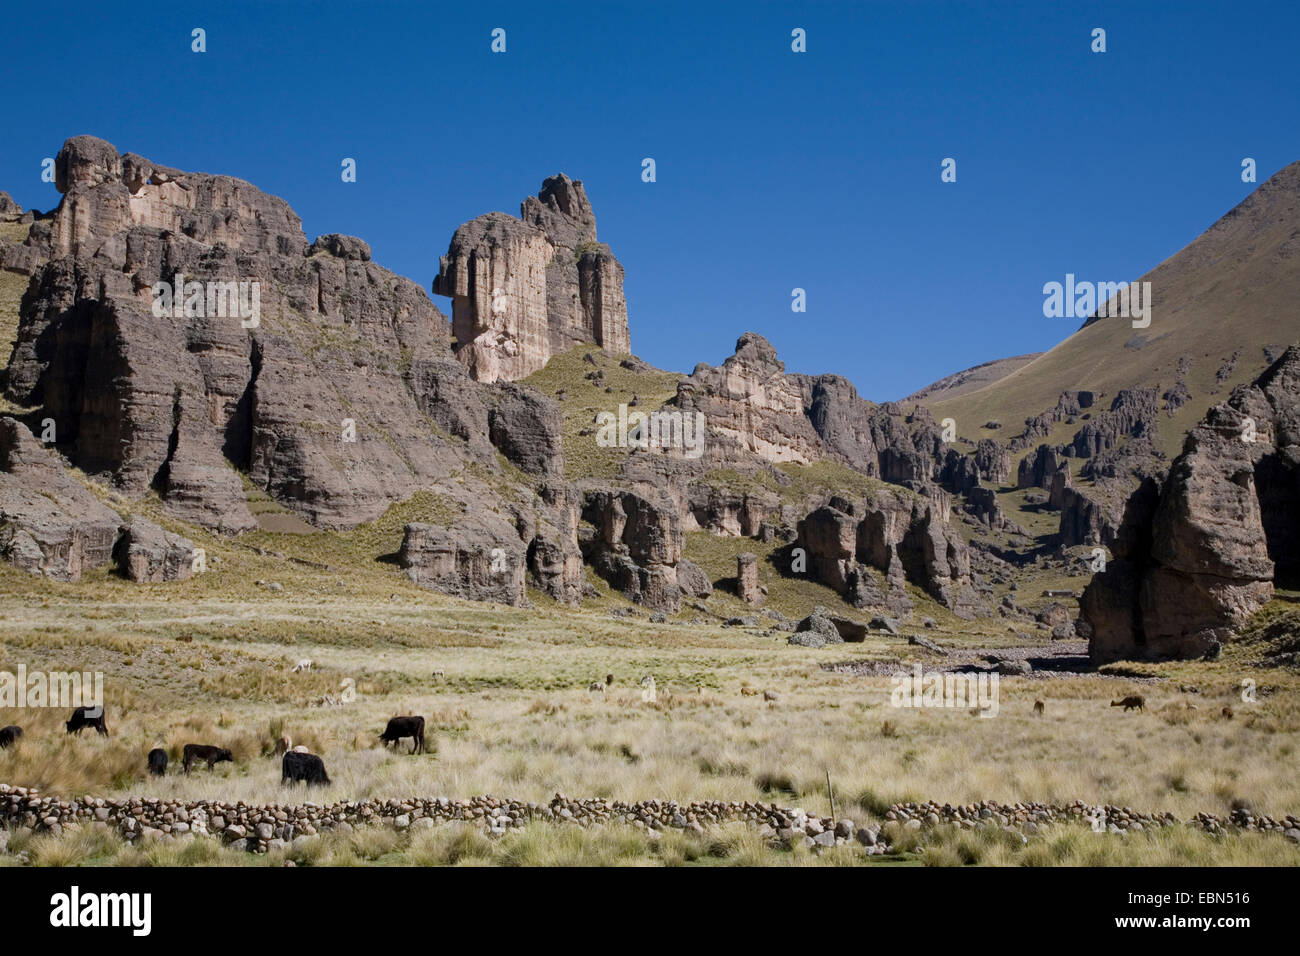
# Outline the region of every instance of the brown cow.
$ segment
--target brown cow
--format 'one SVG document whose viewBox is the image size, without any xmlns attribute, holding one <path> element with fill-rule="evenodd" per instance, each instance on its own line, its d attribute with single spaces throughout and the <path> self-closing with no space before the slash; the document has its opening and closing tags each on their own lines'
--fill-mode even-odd
<svg viewBox="0 0 1300 956">
<path fill-rule="evenodd" d="M 186 744 L 183 749 L 183 770 L 188 775 L 192 766 L 198 762 L 206 762 L 208 769 L 212 770 L 216 762 L 233 762 L 233 756 L 230 750 L 208 745 Z"/>
</svg>

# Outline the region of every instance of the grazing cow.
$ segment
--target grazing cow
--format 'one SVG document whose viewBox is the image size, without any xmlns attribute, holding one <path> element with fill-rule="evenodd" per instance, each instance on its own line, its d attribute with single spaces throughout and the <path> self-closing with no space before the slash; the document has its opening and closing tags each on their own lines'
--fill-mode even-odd
<svg viewBox="0 0 1300 956">
<path fill-rule="evenodd" d="M 396 745 L 400 739 L 410 737 L 413 741 L 412 753 L 422 753 L 425 749 L 425 741 L 424 736 L 425 720 L 423 716 L 400 716 L 389 719 L 385 731 L 379 736 L 387 748 L 389 743 Z"/>
<path fill-rule="evenodd" d="M 1230 719 L 1234 717 L 1234 712 L 1230 706 L 1223 706 L 1221 713 L 1224 718 Z M 0 731 L 0 735 L 2 735 L 4 731 Z M 1 741 L 0 745 L 2 745 Z"/>
<path fill-rule="evenodd" d="M 1132 709 L 1144 710 L 1145 706 L 1145 699 L 1140 695 L 1129 695 L 1120 700 L 1111 702 L 1110 706 L 1114 707 L 1118 706 L 1122 706 L 1125 712 Z"/>
<path fill-rule="evenodd" d="M 642 695 L 642 702 L 652 703 L 657 700 L 657 694 L 656 683 L 654 677 L 650 675 L 646 675 L 641 679 Z"/>
<path fill-rule="evenodd" d="M 602 682 L 592 682 L 588 688 L 589 692 L 605 694 L 606 690 L 606 684 Z"/>
<path fill-rule="evenodd" d="M 284 755 L 282 762 L 282 784 L 290 784 L 297 781 L 303 781 L 309 785 L 330 785 L 330 780 L 322 760 L 318 755 L 290 751 Z"/>
<path fill-rule="evenodd" d="M 1039 716 L 1043 716 L 1045 708 L 1044 702 L 1040 699 L 1035 701 L 1033 707 L 1035 713 Z"/>
<path fill-rule="evenodd" d="M 216 762 L 233 762 L 233 756 L 230 750 L 208 745 L 186 744 L 183 749 L 183 770 L 188 775 L 192 766 L 198 762 L 206 762 L 208 769 L 212 770 Z"/>
<path fill-rule="evenodd" d="M 164 776 L 168 763 L 168 757 L 166 751 L 160 748 L 155 748 L 148 753 L 148 765 L 150 773 L 155 776 Z"/>
<path fill-rule="evenodd" d="M 15 725 L 11 725 L 0 729 L 0 749 L 6 749 L 16 743 L 23 734 L 22 728 Z"/>
<path fill-rule="evenodd" d="M 292 668 L 292 672 L 310 672 L 314 663 L 311 659 L 304 658 L 297 661 Z"/>
<path fill-rule="evenodd" d="M 67 734 L 78 733 L 86 727 L 93 727 L 101 736 L 108 736 L 105 719 L 105 713 L 102 707 L 97 708 L 77 707 L 65 725 Z M 92 711 L 98 711 L 97 716 L 91 716 Z"/>
<path fill-rule="evenodd" d="M 747 687 L 741 687 L 741 694 L 744 696 L 755 696 L 759 694 L 759 690 L 753 688 Z"/>
<path fill-rule="evenodd" d="M 763 693 L 763 699 L 766 701 L 775 702 L 779 699 L 775 692 L 766 689 Z"/>
</svg>

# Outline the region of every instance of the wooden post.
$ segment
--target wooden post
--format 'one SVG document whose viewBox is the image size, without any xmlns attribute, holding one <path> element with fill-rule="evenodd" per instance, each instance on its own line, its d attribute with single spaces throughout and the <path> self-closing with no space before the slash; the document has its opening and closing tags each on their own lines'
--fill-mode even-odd
<svg viewBox="0 0 1300 956">
<path fill-rule="evenodd" d="M 828 768 L 826 774 L 830 804 L 830 811 L 833 824 L 836 822 L 836 814 L 835 809 L 833 789 Z"/>
</svg>

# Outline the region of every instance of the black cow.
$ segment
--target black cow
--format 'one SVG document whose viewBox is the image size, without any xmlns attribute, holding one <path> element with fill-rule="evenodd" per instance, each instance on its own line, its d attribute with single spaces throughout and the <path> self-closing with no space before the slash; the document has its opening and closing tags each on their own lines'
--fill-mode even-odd
<svg viewBox="0 0 1300 956">
<path fill-rule="evenodd" d="M 77 707 L 71 717 L 65 724 L 67 733 L 78 733 L 86 727 L 93 727 L 101 736 L 108 736 L 105 720 L 105 713 L 102 707 L 97 708 Z M 92 710 L 98 710 L 98 716 L 89 716 Z"/>
<path fill-rule="evenodd" d="M 284 754 L 282 761 L 282 784 L 303 781 L 309 785 L 315 784 L 326 785 L 331 783 L 321 758 L 313 754 L 290 751 Z"/>
<path fill-rule="evenodd" d="M 206 762 L 209 770 L 212 770 L 216 762 L 233 762 L 233 756 L 230 750 L 208 745 L 186 744 L 183 749 L 183 769 L 187 775 L 190 771 L 192 766 L 197 762 Z"/>
<path fill-rule="evenodd" d="M 23 734 L 22 728 L 15 725 L 11 725 L 0 729 L 0 749 L 5 749 L 13 745 Z"/>
<path fill-rule="evenodd" d="M 410 737 L 413 741 L 412 753 L 422 753 L 425 749 L 424 731 L 425 721 L 424 716 L 400 716 L 389 719 L 385 731 L 380 736 L 386 748 L 390 743 L 396 745 L 400 739 Z"/>
<path fill-rule="evenodd" d="M 151 774 L 157 776 L 164 776 L 168 763 L 168 757 L 166 751 L 159 748 L 155 748 L 148 753 L 148 765 Z"/>
</svg>

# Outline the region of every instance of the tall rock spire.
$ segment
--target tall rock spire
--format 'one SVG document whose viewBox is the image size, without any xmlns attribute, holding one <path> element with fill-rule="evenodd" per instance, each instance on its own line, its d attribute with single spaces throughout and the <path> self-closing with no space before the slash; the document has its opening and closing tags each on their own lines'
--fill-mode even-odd
<svg viewBox="0 0 1300 956">
<path fill-rule="evenodd" d="M 607 246 L 597 241 L 595 216 L 581 182 L 560 173 L 545 180 L 538 195 L 523 201 L 520 218 L 492 212 L 462 225 L 454 235 L 433 284 L 433 293 L 453 298 L 453 326 L 458 357 L 479 381 L 517 380 L 543 367 L 552 355 L 586 341 L 617 355 L 631 351 L 622 268 Z"/>
</svg>

